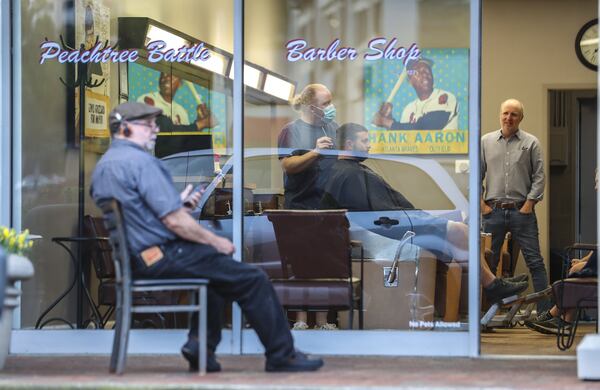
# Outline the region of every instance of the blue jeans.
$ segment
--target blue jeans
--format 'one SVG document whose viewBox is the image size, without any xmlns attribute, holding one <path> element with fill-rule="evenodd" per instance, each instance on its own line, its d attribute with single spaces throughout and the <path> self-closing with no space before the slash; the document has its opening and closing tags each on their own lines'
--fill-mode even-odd
<svg viewBox="0 0 600 390">
<path fill-rule="evenodd" d="M 181 240 L 176 240 L 160 246 L 164 253 L 164 258 L 148 268 L 138 256 L 132 256 L 134 278 L 191 278 L 196 277 L 209 279 L 207 299 L 208 313 L 207 323 L 208 327 L 207 341 L 209 349 L 214 352 L 221 338 L 222 318 L 222 310 L 226 301 L 237 301 L 248 321 L 252 326 L 265 348 L 265 356 L 270 363 L 277 364 L 285 361 L 293 355 L 294 351 L 293 339 L 282 307 L 266 274 L 258 267 L 235 261 L 229 256 L 217 252 L 213 247 Z M 192 316 L 190 335 L 197 335 L 197 316 Z"/>
<path fill-rule="evenodd" d="M 540 251 L 538 227 L 535 212 L 528 214 L 523 214 L 517 209 L 505 209 L 493 208 L 492 212 L 482 216 L 483 226 L 484 232 L 492 234 L 492 261 L 490 265 L 491 272 L 495 274 L 499 261 L 500 252 L 506 233 L 510 231 L 513 239 L 519 244 L 525 260 L 530 272 L 534 289 L 536 292 L 544 290 L 548 287 L 548 279 L 546 270 L 542 256 Z M 538 302 L 537 308 L 539 312 L 549 309 L 551 305 L 549 299 Z"/>
</svg>

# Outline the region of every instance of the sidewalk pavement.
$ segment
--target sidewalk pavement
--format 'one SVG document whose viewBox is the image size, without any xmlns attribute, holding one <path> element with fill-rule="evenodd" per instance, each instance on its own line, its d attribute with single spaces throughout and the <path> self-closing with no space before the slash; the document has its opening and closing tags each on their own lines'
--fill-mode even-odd
<svg viewBox="0 0 600 390">
<path fill-rule="evenodd" d="M 129 355 L 124 376 L 109 375 L 108 370 L 109 357 L 105 356 L 60 356 L 9 356 L 4 370 L 0 372 L 0 388 L 52 388 L 71 389 L 78 388 L 99 389 L 161 389 L 166 388 L 189 389 L 243 390 L 248 389 L 272 390 L 277 389 L 490 389 L 570 389 L 600 389 L 600 382 L 589 382 L 579 381 L 576 376 L 576 363 L 574 359 L 496 358 L 471 359 L 467 358 L 365 357 L 353 357 L 325 356 L 325 367 L 316 373 L 265 373 L 263 356 L 219 356 L 224 371 L 200 377 L 186 371 L 187 366 L 181 357 L 160 355 L 146 356 Z"/>
</svg>

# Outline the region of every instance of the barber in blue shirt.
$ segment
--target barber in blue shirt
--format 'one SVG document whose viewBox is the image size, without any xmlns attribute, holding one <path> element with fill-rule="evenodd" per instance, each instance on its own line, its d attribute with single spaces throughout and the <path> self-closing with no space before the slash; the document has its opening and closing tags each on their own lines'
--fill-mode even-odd
<svg viewBox="0 0 600 390">
<path fill-rule="evenodd" d="M 191 217 L 189 209 L 183 206 L 183 199 L 187 199 L 195 207 L 200 197 L 200 193 L 190 194 L 193 187 L 189 186 L 180 194 L 176 191 L 171 177 L 161 162 L 149 153 L 154 147 L 159 129 L 156 123 L 156 117 L 162 113 L 161 109 L 135 102 L 126 102 L 111 111 L 109 118 L 112 141 L 110 148 L 97 164 L 92 177 L 91 195 L 97 203 L 102 200 L 113 198 L 120 202 L 123 210 L 129 249 L 132 256 L 132 277 L 155 278 L 177 278 L 196 277 L 209 279 L 208 298 L 208 333 L 207 370 L 211 372 L 220 371 L 221 367 L 214 354 L 221 337 L 223 303 L 226 299 L 236 301 L 264 345 L 267 371 L 315 371 L 323 365 L 322 359 L 310 359 L 304 354 L 295 350 L 288 324 L 274 290 L 265 273 L 257 267 L 233 260 L 231 256 L 235 250 L 233 244 L 226 238 L 218 236 L 204 228 Z M 197 322 L 193 316 L 188 340 L 182 348 L 182 354 L 188 360 L 191 370 L 198 370 Z"/>
</svg>

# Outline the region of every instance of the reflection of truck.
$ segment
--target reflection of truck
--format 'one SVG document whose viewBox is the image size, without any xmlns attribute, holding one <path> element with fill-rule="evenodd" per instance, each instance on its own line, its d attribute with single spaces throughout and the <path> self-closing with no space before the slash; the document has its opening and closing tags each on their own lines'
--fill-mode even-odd
<svg viewBox="0 0 600 390">
<path fill-rule="evenodd" d="M 369 159 L 364 162 L 416 205 L 429 213 L 457 221 L 467 220 L 468 201 L 448 173 L 434 160 L 422 158 L 390 155 L 369 155 Z M 263 209 L 278 208 L 283 191 L 281 183 L 276 181 L 280 177 L 278 156 L 285 151 L 262 148 L 245 150 L 244 170 L 246 181 L 244 192 L 245 206 L 244 233 L 244 260 L 252 262 L 279 261 L 272 224 L 262 214 Z M 232 238 L 231 218 L 232 160 L 221 155 L 222 175 L 218 178 L 214 172 L 214 157 L 209 149 L 175 154 L 162 159 L 180 191 L 187 184 L 196 185 L 201 182 L 212 180 L 206 190 L 194 215 L 199 218 L 200 223 L 221 235 Z M 366 257 L 393 259 L 398 241 L 410 225 L 410 211 L 398 210 L 348 212 L 351 238 L 363 241 Z M 414 243 L 427 242 L 427 247 L 442 248 L 447 244 L 438 237 L 415 237 Z"/>
</svg>

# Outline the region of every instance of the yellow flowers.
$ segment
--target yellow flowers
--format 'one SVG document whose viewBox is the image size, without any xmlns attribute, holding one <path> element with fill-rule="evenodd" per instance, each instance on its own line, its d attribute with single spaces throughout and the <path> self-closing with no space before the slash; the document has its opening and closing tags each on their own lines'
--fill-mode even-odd
<svg viewBox="0 0 600 390">
<path fill-rule="evenodd" d="M 9 253 L 22 254 L 33 246 L 33 242 L 29 238 L 29 229 L 19 233 L 14 229 L 10 229 L 6 227 L 0 227 L 0 245 Z"/>
</svg>

